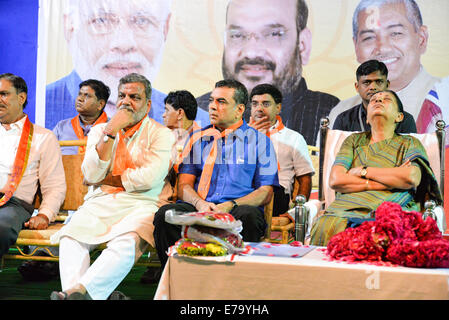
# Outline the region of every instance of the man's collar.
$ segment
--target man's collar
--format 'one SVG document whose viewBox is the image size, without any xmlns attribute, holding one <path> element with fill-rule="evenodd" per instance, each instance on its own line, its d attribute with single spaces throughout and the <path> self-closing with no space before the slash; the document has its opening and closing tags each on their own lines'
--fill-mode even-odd
<svg viewBox="0 0 449 320">
<path fill-rule="evenodd" d="M 13 123 L 9 124 L 10 128 L 10 130 L 15 128 L 19 130 L 22 130 L 23 127 L 27 116 L 25 113 L 24 116 L 20 119 Z M 6 130 L 3 126 L 2 124 L 1 126 Z"/>
<path fill-rule="evenodd" d="M 241 140 L 243 140 L 245 137 L 245 133 L 248 128 L 250 128 L 244 119 L 242 119 L 242 123 L 240 127 L 236 128 L 230 135 L 235 136 Z M 201 130 L 204 131 L 213 127 L 213 125 L 212 124 L 202 128 Z"/>
</svg>

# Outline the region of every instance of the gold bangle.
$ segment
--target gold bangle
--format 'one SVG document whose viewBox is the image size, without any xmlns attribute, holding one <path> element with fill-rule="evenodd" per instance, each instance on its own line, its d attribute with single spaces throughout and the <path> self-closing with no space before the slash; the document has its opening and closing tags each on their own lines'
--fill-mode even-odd
<svg viewBox="0 0 449 320">
<path fill-rule="evenodd" d="M 368 191 L 369 187 L 369 178 L 366 178 L 366 191 Z"/>
</svg>

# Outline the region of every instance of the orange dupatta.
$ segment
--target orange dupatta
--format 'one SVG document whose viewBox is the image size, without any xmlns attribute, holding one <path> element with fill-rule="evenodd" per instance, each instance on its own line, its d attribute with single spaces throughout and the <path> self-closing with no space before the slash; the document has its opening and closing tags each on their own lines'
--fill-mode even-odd
<svg viewBox="0 0 449 320">
<path fill-rule="evenodd" d="M 200 139 L 205 136 L 211 136 L 214 138 L 212 146 L 203 168 L 198 186 L 198 195 L 203 199 L 205 199 L 208 193 L 210 186 L 211 179 L 217 155 L 218 147 L 218 141 L 220 138 L 224 138 L 238 128 L 243 124 L 243 120 L 241 120 L 221 132 L 214 126 L 210 128 L 203 131 L 198 131 L 193 134 L 186 145 L 182 153 L 181 161 L 189 154 L 194 143 Z"/>
<path fill-rule="evenodd" d="M 80 118 L 79 113 L 78 115 L 71 119 L 71 124 L 76 135 L 79 140 L 82 140 L 87 141 L 87 136 L 84 135 L 84 132 L 80 124 Z M 107 121 L 107 114 L 103 111 L 99 118 L 94 122 L 93 126 L 94 126 L 101 123 L 106 123 Z M 80 154 L 84 154 L 86 150 L 86 146 L 79 146 L 78 149 L 78 153 Z"/>
<path fill-rule="evenodd" d="M 278 122 L 277 126 L 273 129 L 268 131 L 267 134 L 268 137 L 272 136 L 271 135 L 276 133 L 284 129 L 284 124 L 283 126 L 282 118 L 278 115 L 276 115 L 277 122 Z"/>
<path fill-rule="evenodd" d="M 113 162 L 112 176 L 121 176 L 126 169 L 135 169 L 135 166 L 124 139 L 132 137 L 138 130 L 141 126 L 145 118 L 145 117 L 134 126 L 127 130 L 120 130 L 118 134 L 118 140 Z M 125 191 L 125 189 L 121 187 L 117 187 L 106 185 L 101 185 L 101 190 L 107 193 L 114 194 L 120 192 Z"/>
<path fill-rule="evenodd" d="M 7 188 L 4 194 L 0 199 L 0 207 L 7 203 L 13 195 L 19 184 L 24 173 L 26 169 L 29 157 L 34 129 L 34 125 L 29 120 L 28 116 L 26 116 L 16 155 L 14 163 L 12 172 L 9 176 L 6 184 Z"/>
</svg>

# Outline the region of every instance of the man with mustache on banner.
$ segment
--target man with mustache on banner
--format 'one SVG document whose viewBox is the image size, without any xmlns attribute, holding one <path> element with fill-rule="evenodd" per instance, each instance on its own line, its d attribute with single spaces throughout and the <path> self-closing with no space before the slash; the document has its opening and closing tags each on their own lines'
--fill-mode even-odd
<svg viewBox="0 0 449 320">
<path fill-rule="evenodd" d="M 167 261 L 167 249 L 180 239 L 181 227 L 165 222 L 165 212 L 170 209 L 186 212 L 224 212 L 229 213 L 242 222 L 243 229 L 241 233 L 244 241 L 259 242 L 265 231 L 266 225 L 263 212 L 263 206 L 271 200 L 274 188 L 279 186 L 276 154 L 269 138 L 264 134 L 249 126 L 242 118 L 248 99 L 248 93 L 244 85 L 235 80 L 221 80 L 216 83 L 209 99 L 209 113 L 211 125 L 193 133 L 187 142 L 182 155 L 183 161 L 179 166 L 178 197 L 182 202 L 166 205 L 160 208 L 154 217 L 154 236 L 156 244 L 156 249 L 163 269 Z"/>
<path fill-rule="evenodd" d="M 73 69 L 70 74 L 46 86 L 46 115 L 45 126 L 53 129 L 58 121 L 76 116 L 76 112 L 72 107 L 75 103 L 78 92 L 78 84 L 82 81 L 89 79 L 99 79 L 111 88 L 111 100 L 106 104 L 105 111 L 110 119 L 115 112 L 116 84 L 120 78 L 130 73 L 136 73 L 144 75 L 152 82 L 156 79 L 160 67 L 169 29 L 171 14 L 171 0 L 132 0 L 128 1 L 112 0 L 93 1 L 81 0 L 68 0 L 68 7 L 63 17 L 63 33 L 72 58 Z M 158 122 L 163 123 L 164 102 L 165 94 L 153 88 L 151 97 L 152 105 L 149 116 Z M 207 112 L 200 110 L 196 119 L 201 126 L 209 124 Z M 49 10 L 53 3 L 48 1 Z"/>
<path fill-rule="evenodd" d="M 14 244 L 22 227 L 33 229 L 46 229 L 49 223 L 54 220 L 64 200 L 66 191 L 65 177 L 59 145 L 55 136 L 51 131 L 31 123 L 28 117 L 23 111 L 27 103 L 27 84 L 21 77 L 8 73 L 0 74 L 0 143 L 2 150 L 0 158 L 0 259 L 8 250 L 10 245 Z M 32 217 L 34 207 L 32 203 L 39 183 L 42 196 L 42 202 L 36 215 Z"/>
<path fill-rule="evenodd" d="M 312 45 L 312 35 L 310 30 L 307 26 L 308 14 L 308 8 L 305 0 L 231 0 L 227 7 L 222 64 L 222 71 L 224 79 L 234 79 L 244 84 L 249 92 L 258 84 L 268 83 L 277 87 L 283 93 L 283 107 L 280 115 L 284 121 L 285 126 L 300 133 L 305 139 L 308 145 L 314 145 L 320 127 L 320 119 L 327 116 L 332 108 L 339 102 L 338 97 L 322 92 L 310 90 L 302 74 L 303 68 L 309 61 Z M 207 111 L 209 93 L 197 98 L 199 107 Z M 249 120 L 249 108 L 245 118 Z"/>
<path fill-rule="evenodd" d="M 112 294 L 114 290 L 126 276 L 149 244 L 154 246 L 153 233 L 153 215 L 161 205 L 167 203 L 168 195 L 163 192 L 165 178 L 168 172 L 174 139 L 172 131 L 147 116 L 151 105 L 151 83 L 144 76 L 133 73 L 121 78 L 118 88 L 117 111 L 108 123 L 94 126 L 89 133 L 82 169 L 86 181 L 90 186 L 83 205 L 75 212 L 68 224 L 50 238 L 53 243 L 60 242 L 60 272 L 62 292 L 53 292 L 50 298 L 55 300 L 112 299 L 123 297 L 118 291 Z M 91 266 L 89 252 L 102 243 L 107 243 L 107 246 Z"/>
</svg>

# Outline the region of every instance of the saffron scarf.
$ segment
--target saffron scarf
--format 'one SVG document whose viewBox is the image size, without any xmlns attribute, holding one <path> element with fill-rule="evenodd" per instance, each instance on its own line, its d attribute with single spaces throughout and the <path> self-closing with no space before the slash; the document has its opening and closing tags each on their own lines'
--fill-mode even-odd
<svg viewBox="0 0 449 320">
<path fill-rule="evenodd" d="M 81 120 L 79 115 L 78 115 L 71 119 L 71 124 L 76 135 L 79 140 L 82 140 L 87 141 L 87 136 L 84 135 L 84 132 L 80 124 Z M 107 121 L 107 114 L 103 111 L 99 117 L 94 123 L 93 126 L 94 126 L 101 123 L 106 123 Z M 84 154 L 86 150 L 86 146 L 79 146 L 78 149 L 78 153 L 80 154 Z"/>
<path fill-rule="evenodd" d="M 182 150 L 179 150 L 176 157 L 175 164 L 173 165 L 173 169 L 174 169 L 176 174 L 178 174 L 179 170 L 179 165 L 182 161 L 183 159 L 183 155 Z M 192 134 L 191 133 L 201 129 L 201 127 L 194 121 L 189 131 L 189 134 Z M 191 140 L 187 140 L 190 144 L 189 150 L 191 150 L 192 144 Z"/>
<path fill-rule="evenodd" d="M 202 138 L 202 137 L 209 136 L 213 137 L 212 147 L 206 160 L 201 174 L 197 192 L 199 196 L 203 199 L 205 199 L 208 193 L 210 186 L 211 179 L 215 162 L 217 157 L 218 145 L 218 140 L 222 138 L 226 138 L 229 134 L 233 132 L 237 129 L 244 123 L 242 119 L 228 128 L 220 132 L 214 125 L 211 128 L 193 133 L 185 147 L 182 153 L 181 159 L 183 159 L 189 154 L 194 143 Z"/>
<path fill-rule="evenodd" d="M 268 131 L 267 134 L 268 137 L 272 137 L 270 136 L 284 129 L 284 124 L 283 126 L 282 118 L 278 115 L 276 115 L 277 123 L 277 125 L 273 129 Z"/>
<path fill-rule="evenodd" d="M 19 184 L 24 173 L 26 169 L 29 157 L 34 129 L 34 125 L 29 120 L 28 116 L 26 116 L 21 135 L 14 163 L 12 172 L 9 176 L 6 186 L 6 190 L 4 194 L 0 199 L 0 207 L 7 203 L 13 195 Z"/>
</svg>

